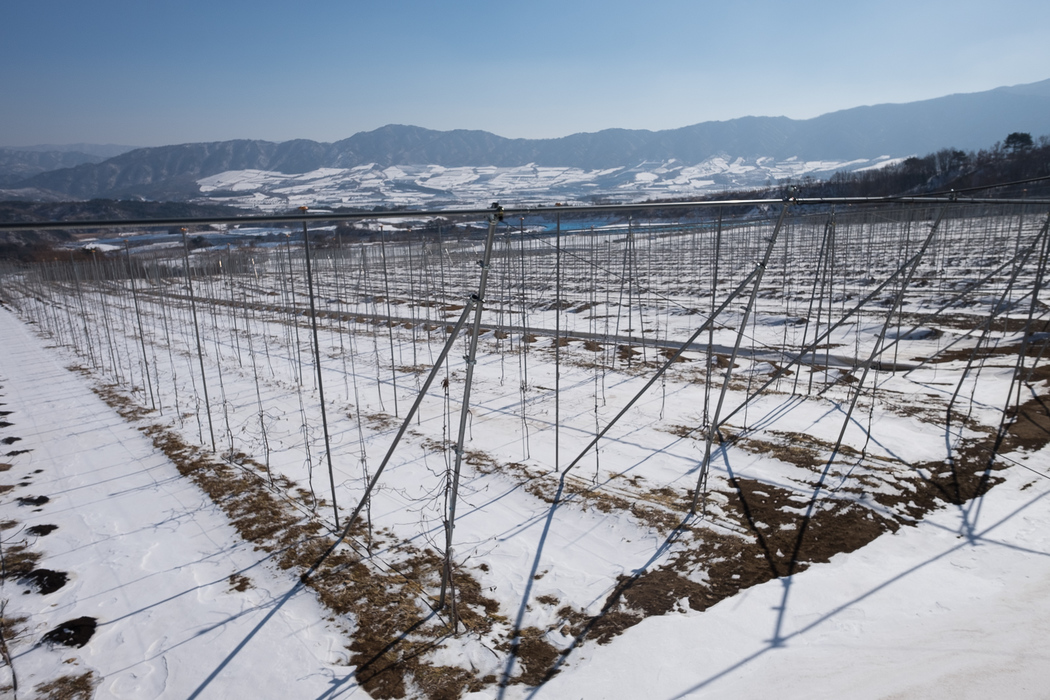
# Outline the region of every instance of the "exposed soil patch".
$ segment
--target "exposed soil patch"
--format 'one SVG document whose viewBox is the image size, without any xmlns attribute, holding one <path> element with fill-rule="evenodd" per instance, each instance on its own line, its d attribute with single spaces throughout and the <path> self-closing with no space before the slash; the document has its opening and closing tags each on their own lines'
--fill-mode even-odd
<svg viewBox="0 0 1050 700">
<path fill-rule="evenodd" d="M 663 348 L 658 351 L 658 354 L 668 360 L 672 358 L 677 351 L 677 349 L 667 348 Z M 690 360 L 684 356 L 680 356 L 675 359 L 675 363 L 680 363 L 689 362 Z"/>
<path fill-rule="evenodd" d="M 825 461 L 817 450 L 795 441 L 791 441 L 783 443 L 775 442 L 750 437 L 738 439 L 735 443 L 752 453 L 766 454 L 784 462 L 811 469 L 820 465 Z"/>
<path fill-rule="evenodd" d="M 408 677 L 423 666 L 421 656 L 436 647 L 443 635 L 426 634 L 426 628 L 433 621 L 418 604 L 418 596 L 422 591 L 416 582 L 421 575 L 425 579 L 441 564 L 436 555 L 426 553 L 408 562 L 401 581 L 390 581 L 359 560 L 341 551 L 330 556 L 325 569 L 315 574 L 315 586 L 324 604 L 339 614 L 355 614 L 357 625 L 350 647 L 350 662 L 357 666 L 356 677 L 370 695 L 377 698 L 400 698 L 406 695 Z M 427 676 L 431 682 L 441 682 L 443 674 L 431 671 Z M 446 696 L 451 690 L 443 685 L 434 695 Z"/>
<path fill-rule="evenodd" d="M 6 453 L 5 456 L 10 457 L 16 456 L 28 453 L 32 451 L 28 449 L 21 450 L 17 450 L 11 451 Z"/>
<path fill-rule="evenodd" d="M 992 332 L 1001 333 L 1016 333 L 1024 330 L 1028 322 L 1027 318 L 1012 318 L 1004 316 L 996 316 L 989 325 L 986 318 L 983 322 Z M 939 314 L 936 320 L 938 326 L 969 331 L 975 327 L 974 317 L 969 315 Z M 1030 329 L 1031 333 L 1050 331 L 1050 320 L 1033 319 Z"/>
<path fill-rule="evenodd" d="M 251 588 L 251 580 L 247 577 L 241 574 L 231 574 L 229 577 L 229 589 L 232 591 L 243 592 Z"/>
<path fill-rule="evenodd" d="M 25 583 L 34 587 L 38 593 L 45 595 L 52 593 L 64 587 L 68 580 L 68 574 L 65 572 L 60 572 L 47 569 L 36 569 L 31 571 L 20 580 Z"/>
<path fill-rule="evenodd" d="M 97 629 L 97 618 L 84 616 L 65 622 L 46 633 L 42 638 L 42 642 L 52 645 L 60 645 L 79 648 L 85 646 Z"/>
<path fill-rule="evenodd" d="M 23 438 L 18 437 L 11 437 L 7 437 L 0 440 L 3 444 L 7 445 L 11 445 Z"/>
<path fill-rule="evenodd" d="M 640 612 L 642 616 L 664 615 L 676 609 L 682 599 L 688 599 L 691 608 L 701 610 L 706 607 L 709 596 L 704 586 L 688 579 L 669 569 L 653 570 L 650 574 L 634 579 L 627 577 L 620 577 L 619 586 L 626 607 Z"/>
<path fill-rule="evenodd" d="M 556 672 L 552 668 L 560 655 L 560 651 L 547 640 L 545 631 L 535 627 L 530 627 L 521 630 L 519 636 L 509 644 L 499 648 L 514 653 L 522 669 L 519 675 L 509 681 L 513 684 L 523 684 L 531 686 L 536 686 L 550 679 Z"/>
<path fill-rule="evenodd" d="M 10 579 L 21 579 L 34 570 L 42 555 L 36 552 L 29 551 L 25 544 L 13 544 L 4 547 L 2 578 L 5 580 Z"/>
<path fill-rule="evenodd" d="M 67 675 L 46 683 L 38 684 L 35 688 L 36 692 L 50 700 L 91 700 L 94 694 L 94 690 L 97 683 L 91 670 L 79 675 Z"/>
<path fill-rule="evenodd" d="M 694 426 L 676 424 L 672 424 L 670 425 L 659 425 L 655 427 L 660 430 L 682 438 L 689 438 L 695 432 L 699 433 L 701 429 L 700 425 Z"/>
<path fill-rule="evenodd" d="M 853 551 L 869 543 L 884 532 L 898 529 L 897 521 L 879 516 L 869 509 L 850 501 L 827 497 L 826 492 L 813 492 L 811 499 L 801 498 L 799 493 L 761 482 L 741 478 L 730 480 L 736 491 L 727 493 L 729 504 L 756 539 L 748 548 L 754 558 L 763 560 L 772 578 L 791 574 L 801 570 L 811 563 L 826 563 L 834 554 Z M 723 567 L 717 567 L 711 573 L 712 579 L 721 579 L 716 574 Z M 741 579 L 749 572 L 740 572 Z"/>
<path fill-rule="evenodd" d="M 19 497 L 17 500 L 20 506 L 40 506 L 49 502 L 50 498 L 47 496 L 31 496 L 27 497 Z"/>
<path fill-rule="evenodd" d="M 748 532 L 747 536 L 721 533 L 709 528 L 696 528 L 680 533 L 683 539 L 682 547 L 664 567 L 620 578 L 597 616 L 584 616 L 564 608 L 560 612 L 578 638 L 588 637 L 604 644 L 648 616 L 672 613 L 685 602 L 692 610 L 702 611 L 746 588 L 783 576 L 802 571 L 812 563 L 828 561 L 835 553 L 852 551 L 867 544 L 884 532 L 897 529 L 898 524 L 850 502 L 824 498 L 809 513 L 803 507 L 806 499 L 796 492 L 749 479 L 733 479 L 735 491 L 723 492 L 728 501 L 726 509 Z"/>
<path fill-rule="evenodd" d="M 948 461 L 919 463 L 915 465 L 917 476 L 908 483 L 911 490 L 905 490 L 895 494 L 872 492 L 871 497 L 880 504 L 905 514 L 917 520 L 930 511 L 940 507 L 945 503 L 960 505 L 986 492 L 993 486 L 1001 482 L 1002 478 L 991 473 L 1006 466 L 1000 459 L 990 463 L 991 443 L 961 449 Z"/>
<path fill-rule="evenodd" d="M 1012 412 L 1012 422 L 1009 427 L 1002 447 L 1003 451 L 1012 451 L 1018 449 L 1023 449 L 1033 451 L 1039 449 L 1050 440 L 1050 408 L 1047 397 L 1039 396 L 1029 400 Z"/>
<path fill-rule="evenodd" d="M 362 416 L 365 420 L 368 426 L 376 430 L 381 430 L 390 429 L 399 426 L 400 422 L 395 417 L 385 413 L 375 412 L 377 413 L 365 414 Z"/>
<path fill-rule="evenodd" d="M 571 502 L 584 510 L 593 508 L 603 513 L 623 512 L 630 513 L 642 524 L 665 534 L 677 527 L 682 516 L 671 510 L 666 498 L 659 494 L 638 495 L 629 499 L 592 485 L 584 479 L 568 474 L 562 488 L 562 502 Z M 542 501 L 553 504 L 558 487 L 558 481 L 551 476 L 533 474 L 525 466 L 518 463 L 511 463 L 503 466 L 503 471 L 513 471 L 524 481 L 526 491 Z"/>
<path fill-rule="evenodd" d="M 9 657 L 5 656 L 3 647 L 7 642 L 21 637 L 25 634 L 26 630 L 25 626 L 30 617 L 23 615 L 0 615 L 0 656 L 5 662 L 9 662 Z M 0 687 L 1 692 L 4 687 Z"/>
</svg>

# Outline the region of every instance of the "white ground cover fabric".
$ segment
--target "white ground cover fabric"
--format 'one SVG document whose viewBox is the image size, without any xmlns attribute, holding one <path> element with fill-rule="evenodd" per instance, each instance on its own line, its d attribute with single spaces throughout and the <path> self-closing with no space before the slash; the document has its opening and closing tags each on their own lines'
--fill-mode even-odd
<svg viewBox="0 0 1050 700">
<path fill-rule="evenodd" d="M 22 593 L 30 588 L 8 580 L 2 590 L 7 615 L 29 615 L 24 637 L 10 643 L 21 698 L 33 697 L 32 687 L 60 676 L 91 670 L 99 680 L 96 698 L 295 698 L 324 696 L 337 685 L 341 694 L 353 694 L 343 636 L 326 622 L 328 615 L 309 591 L 285 599 L 295 582 L 266 563 L 265 556 L 240 540 L 222 512 L 146 438 L 91 392 L 84 378 L 65 368 L 71 357 L 48 347 L 7 310 L 0 310 L 0 400 L 11 413 L 1 436 L 22 438 L 0 451 L 32 450 L 0 461 L 13 464 L 0 483 L 31 482 L 1 496 L 0 519 L 20 521 L 17 527 L 3 531 L 5 545 L 26 539 L 43 557 L 37 566 L 70 574 L 67 585 L 51 594 Z M 85 647 L 71 648 L 37 643 L 49 629 L 82 616 L 98 618 L 98 629 Z M 57 524 L 58 530 L 38 539 L 23 530 L 37 524 Z M 51 500 L 38 507 L 18 505 L 17 498 L 45 495 Z M 251 584 L 242 593 L 232 589 L 230 576 L 246 576 Z M 0 686 L 10 683 L 10 668 L 0 668 Z"/>
</svg>

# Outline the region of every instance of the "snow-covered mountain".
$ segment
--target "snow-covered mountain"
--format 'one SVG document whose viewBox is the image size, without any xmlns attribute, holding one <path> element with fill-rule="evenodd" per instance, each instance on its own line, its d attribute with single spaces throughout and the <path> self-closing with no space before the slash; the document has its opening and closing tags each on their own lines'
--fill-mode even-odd
<svg viewBox="0 0 1050 700">
<path fill-rule="evenodd" d="M 276 207 L 299 202 L 315 205 L 395 206 L 471 202 L 499 197 L 532 201 L 542 192 L 543 201 L 644 198 L 695 194 L 733 187 L 762 185 L 789 177 L 824 177 L 838 170 L 880 166 L 891 159 L 924 154 L 946 148 L 985 149 L 1013 132 L 1050 135 L 1050 79 L 1037 83 L 909 103 L 857 107 L 801 121 L 782 117 L 746 117 L 661 131 L 614 129 L 550 139 L 508 139 L 488 132 L 464 130 L 438 131 L 413 126 L 389 125 L 335 142 L 235 140 L 137 149 L 105 160 L 40 173 L 7 186 L 55 198 L 138 198 L 181 201 L 217 198 L 251 206 Z"/>
<path fill-rule="evenodd" d="M 541 166 L 534 163 L 516 167 L 472 166 L 457 167 L 367 164 L 350 168 L 322 168 L 304 173 L 289 174 L 255 169 L 231 170 L 197 180 L 202 201 L 268 211 L 279 211 L 300 206 L 321 207 L 398 207 L 485 206 L 494 196 L 523 205 L 561 203 L 628 202 L 654 198 L 687 197 L 747 187 L 758 187 L 788 179 L 825 178 L 837 171 L 880 167 L 901 161 L 887 156 L 849 161 L 754 158 L 749 159 L 718 156 L 693 165 L 674 160 L 642 163 L 636 166 L 600 169 Z"/>
</svg>

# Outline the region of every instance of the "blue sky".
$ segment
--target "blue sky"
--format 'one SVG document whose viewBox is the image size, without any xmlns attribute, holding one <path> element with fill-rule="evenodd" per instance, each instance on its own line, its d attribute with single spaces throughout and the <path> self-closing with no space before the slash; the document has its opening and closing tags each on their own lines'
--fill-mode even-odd
<svg viewBox="0 0 1050 700">
<path fill-rule="evenodd" d="M 878 2 L 650 0 L 474 2 L 320 0 L 295 3 L 231 0 L 160 2 L 100 0 L 4 0 L 0 13 L 0 146 L 86 142 L 145 146 L 239 138 L 337 140 L 393 122 L 437 129 L 481 129 L 509 137 L 550 137 L 614 127 L 664 129 L 749 115 L 808 117 L 859 105 L 916 100 L 1050 79 L 1050 4 L 1044 0 Z"/>
</svg>

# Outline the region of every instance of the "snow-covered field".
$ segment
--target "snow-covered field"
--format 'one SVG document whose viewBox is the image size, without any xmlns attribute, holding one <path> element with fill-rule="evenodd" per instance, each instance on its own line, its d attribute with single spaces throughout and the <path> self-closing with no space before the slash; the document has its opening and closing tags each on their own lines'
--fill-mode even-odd
<svg viewBox="0 0 1050 700">
<path fill-rule="evenodd" d="M 497 226 L 469 404 L 460 412 L 471 350 L 468 298 L 478 290 L 485 239 L 412 236 L 369 242 L 315 242 L 308 279 L 304 249 L 294 246 L 194 251 L 189 282 L 177 251 L 153 249 L 5 272 L 2 374 L 13 445 L 4 500 L 5 548 L 20 543 L 70 580 L 54 592 L 22 594 L 26 578 L 4 580 L 5 617 L 28 616 L 8 642 L 21 689 L 70 672 L 92 671 L 101 697 L 229 696 L 292 696 L 733 697 L 773 691 L 789 697 L 982 697 L 1004 687 L 1015 697 L 1040 697 L 1050 674 L 1039 641 L 1046 631 L 1050 560 L 1045 352 L 1046 310 L 1037 293 L 1046 243 L 1045 219 L 1028 211 L 888 208 L 743 221 L 650 222 L 540 236 Z M 81 649 L 37 644 L 56 624 L 83 616 L 98 618 L 97 631 Z M 436 614 L 454 491 L 450 603 Z M 310 569 L 357 506 L 362 512 L 348 539 L 316 569 Z M 60 527 L 45 537 L 26 537 L 24 528 L 46 521 Z M 459 430 L 463 471 L 453 489 Z M 436 380 L 404 423 L 430 375 Z M 49 496 L 36 510 L 17 499 Z M 405 436 L 385 458 L 402 423 Z"/>
<path fill-rule="evenodd" d="M 779 161 L 769 157 L 749 158 L 716 156 L 695 165 L 677 161 L 640 163 L 636 166 L 587 171 L 579 168 L 528 165 L 513 167 L 406 165 L 383 167 L 373 164 L 346 169 L 330 168 L 295 174 L 255 170 L 226 171 L 197 181 L 205 201 L 267 211 L 282 211 L 299 206 L 322 207 L 411 207 L 486 206 L 494 199 L 512 200 L 520 204 L 589 203 L 597 199 L 618 202 L 642 201 L 647 198 L 692 197 L 734 189 L 761 187 L 789 179 L 815 178 L 824 180 L 839 171 L 856 171 L 882 167 L 904 160 L 885 156 L 869 160 L 839 161 L 803 161 L 795 158 Z"/>
</svg>

